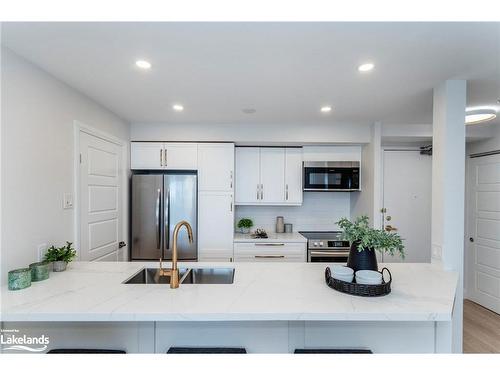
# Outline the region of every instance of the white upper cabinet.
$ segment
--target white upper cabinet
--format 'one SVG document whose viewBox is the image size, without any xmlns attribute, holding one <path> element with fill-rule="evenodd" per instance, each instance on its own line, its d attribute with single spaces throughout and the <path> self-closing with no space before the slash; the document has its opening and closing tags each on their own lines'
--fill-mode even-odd
<svg viewBox="0 0 500 375">
<path fill-rule="evenodd" d="M 235 153 L 236 157 L 235 170 L 235 200 L 236 204 L 251 204 L 260 203 L 260 147 L 237 147 Z"/>
<path fill-rule="evenodd" d="M 235 178 L 235 204 L 242 205 L 302 205 L 302 155 L 301 148 L 267 147 L 236 147 Z"/>
<path fill-rule="evenodd" d="M 174 169 L 195 170 L 198 168 L 197 163 L 198 159 L 197 155 L 197 151 L 198 145 L 195 143 L 164 143 L 164 161 L 165 169 Z"/>
<path fill-rule="evenodd" d="M 197 149 L 198 147 L 196 143 L 183 143 L 143 142 L 131 142 L 131 169 L 172 169 L 197 170 Z"/>
<path fill-rule="evenodd" d="M 283 203 L 285 196 L 285 148 L 271 148 L 260 148 L 260 202 L 269 204 L 278 203 Z"/>
<path fill-rule="evenodd" d="M 303 201 L 303 191 L 302 180 L 303 176 L 302 159 L 302 148 L 285 148 L 285 202 L 289 204 L 294 204 L 301 205 Z"/>
<path fill-rule="evenodd" d="M 199 191 L 233 191 L 234 181 L 234 144 L 230 143 L 200 143 L 198 146 L 198 175 Z"/>
<path fill-rule="evenodd" d="M 132 142 L 130 148 L 131 146 L 131 156 L 130 154 L 131 169 L 163 169 L 163 143 L 153 142 Z"/>
</svg>

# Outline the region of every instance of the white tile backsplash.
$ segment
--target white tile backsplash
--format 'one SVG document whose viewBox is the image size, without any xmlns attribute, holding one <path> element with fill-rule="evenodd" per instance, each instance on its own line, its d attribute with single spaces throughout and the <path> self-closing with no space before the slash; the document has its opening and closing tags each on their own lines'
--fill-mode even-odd
<svg viewBox="0 0 500 375">
<path fill-rule="evenodd" d="M 305 192 L 303 198 L 303 202 L 302 206 L 236 206 L 235 215 L 236 224 L 240 218 L 244 217 L 253 219 L 254 224 L 254 228 L 263 228 L 267 231 L 271 232 L 275 231 L 276 216 L 283 216 L 285 223 L 293 223 L 293 232 L 300 231 L 320 231 L 339 230 L 334 223 L 344 216 L 350 218 L 350 193 L 346 192 Z"/>
</svg>

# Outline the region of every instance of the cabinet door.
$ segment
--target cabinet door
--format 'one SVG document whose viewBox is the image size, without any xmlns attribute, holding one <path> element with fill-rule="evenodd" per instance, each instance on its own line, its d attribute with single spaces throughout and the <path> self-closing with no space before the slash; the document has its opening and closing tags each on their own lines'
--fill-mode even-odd
<svg viewBox="0 0 500 375">
<path fill-rule="evenodd" d="M 131 169 L 164 169 L 163 162 L 163 143 L 159 142 L 131 142 L 131 154 L 130 158 L 131 162 Z"/>
<path fill-rule="evenodd" d="M 233 257 L 234 219 L 233 194 L 226 192 L 199 192 L 198 201 L 198 206 L 199 210 L 198 217 L 198 256 L 201 261 L 212 259 L 220 259 L 224 258 L 229 259 Z"/>
<path fill-rule="evenodd" d="M 260 149 L 260 179 L 261 187 L 260 202 L 268 204 L 281 204 L 285 202 L 285 149 L 283 148 L 264 147 Z"/>
<path fill-rule="evenodd" d="M 199 191 L 233 191 L 234 165 L 234 144 L 228 143 L 218 143 L 210 144 L 198 144 L 198 167 Z"/>
<path fill-rule="evenodd" d="M 165 169 L 172 169 L 195 170 L 197 169 L 197 151 L 198 145 L 195 143 L 165 143 L 164 146 L 165 153 L 164 157 L 164 161 Z"/>
<path fill-rule="evenodd" d="M 235 198 L 236 204 L 253 204 L 260 203 L 259 194 L 258 195 L 260 180 L 260 153 L 258 147 L 237 147 L 235 153 L 236 157 L 235 162 Z"/>
<path fill-rule="evenodd" d="M 285 203 L 301 205 L 303 200 L 302 177 L 302 148 L 285 148 Z"/>
</svg>

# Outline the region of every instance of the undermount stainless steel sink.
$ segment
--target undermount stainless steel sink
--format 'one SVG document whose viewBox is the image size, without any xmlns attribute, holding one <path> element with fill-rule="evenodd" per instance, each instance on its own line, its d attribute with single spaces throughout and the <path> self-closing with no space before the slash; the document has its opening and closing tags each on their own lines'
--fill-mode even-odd
<svg viewBox="0 0 500 375">
<path fill-rule="evenodd" d="M 192 268 L 194 269 L 189 269 L 187 274 L 181 279 L 181 284 L 232 284 L 234 281 L 234 275 L 235 271 L 234 268 Z"/>
<path fill-rule="evenodd" d="M 159 268 L 143 268 L 122 283 L 127 284 L 170 284 L 170 276 L 159 276 Z M 187 273 L 188 269 L 184 268 L 179 270 L 180 278 Z"/>
<path fill-rule="evenodd" d="M 183 268 L 179 268 L 180 284 L 232 284 L 234 281 L 235 268 L 195 268 L 191 269 Z M 122 283 L 127 284 L 170 284 L 170 276 L 159 276 L 159 268 L 143 268 Z"/>
</svg>

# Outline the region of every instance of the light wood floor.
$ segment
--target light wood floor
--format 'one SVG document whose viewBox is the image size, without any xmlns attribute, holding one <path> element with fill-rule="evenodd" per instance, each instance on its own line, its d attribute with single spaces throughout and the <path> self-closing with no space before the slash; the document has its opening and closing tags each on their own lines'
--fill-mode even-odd
<svg viewBox="0 0 500 375">
<path fill-rule="evenodd" d="M 500 315 L 481 306 L 469 300 L 464 300 L 463 344 L 463 353 L 500 353 Z"/>
</svg>

